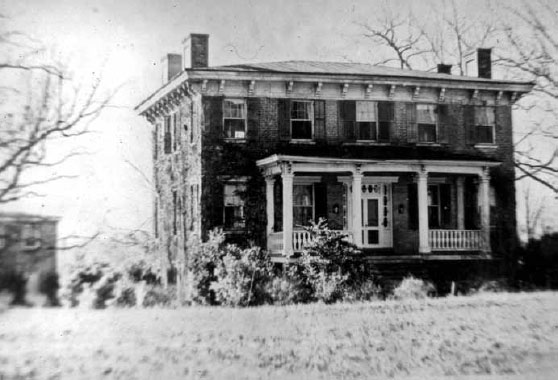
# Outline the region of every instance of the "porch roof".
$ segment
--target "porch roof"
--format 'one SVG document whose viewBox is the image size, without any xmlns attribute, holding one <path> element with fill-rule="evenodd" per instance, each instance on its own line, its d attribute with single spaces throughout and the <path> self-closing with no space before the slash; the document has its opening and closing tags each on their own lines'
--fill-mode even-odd
<svg viewBox="0 0 558 380">
<path fill-rule="evenodd" d="M 281 170 L 282 163 L 292 165 L 291 170 L 301 172 L 328 171 L 333 172 L 340 171 L 353 171 L 355 166 L 359 165 L 362 172 L 368 172 L 372 171 L 381 172 L 387 172 L 391 171 L 400 172 L 411 172 L 424 170 L 434 172 L 438 172 L 472 174 L 481 174 L 484 169 L 500 165 L 500 162 L 484 160 L 477 160 L 473 161 L 465 160 L 431 159 L 400 159 L 381 158 L 373 159 L 329 157 L 273 154 L 256 162 L 259 167 L 267 171 L 267 174 L 278 174 Z"/>
<path fill-rule="evenodd" d="M 460 153 L 448 151 L 446 147 L 440 146 L 417 146 L 369 145 L 347 144 L 334 145 L 312 144 L 294 144 L 286 143 L 271 152 L 276 155 L 283 156 L 319 157 L 341 159 L 368 160 L 420 160 L 453 161 L 484 162 L 499 162 L 498 160 L 488 157 L 464 153 Z"/>
</svg>

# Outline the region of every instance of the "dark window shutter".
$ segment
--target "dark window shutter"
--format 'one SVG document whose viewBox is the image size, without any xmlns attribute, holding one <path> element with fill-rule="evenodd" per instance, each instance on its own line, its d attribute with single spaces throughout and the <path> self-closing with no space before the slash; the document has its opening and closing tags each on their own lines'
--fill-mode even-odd
<svg viewBox="0 0 558 380">
<path fill-rule="evenodd" d="M 159 123 L 155 125 L 155 128 L 152 135 L 153 153 L 153 159 L 156 160 L 158 159 L 159 151 L 159 139 L 158 139 L 161 127 Z"/>
<path fill-rule="evenodd" d="M 251 140 L 257 139 L 258 135 L 258 125 L 260 117 L 259 111 L 260 99 L 256 98 L 247 98 L 247 138 Z"/>
<path fill-rule="evenodd" d="M 279 136 L 280 140 L 286 141 L 290 140 L 291 133 L 290 130 L 290 99 L 278 99 L 278 120 Z"/>
<path fill-rule="evenodd" d="M 448 105 L 442 104 L 437 106 L 438 116 L 438 143 L 445 144 L 449 143 L 449 134 L 451 127 L 451 121 L 449 113 L 449 109 Z"/>
<path fill-rule="evenodd" d="M 356 139 L 355 131 L 356 117 L 356 101 L 340 101 L 340 114 L 341 130 L 343 131 L 343 135 L 346 141 L 355 141 Z"/>
<path fill-rule="evenodd" d="M 321 100 L 316 100 L 314 103 L 314 133 L 315 139 L 319 141 L 323 141 L 326 139 L 325 120 L 325 101 Z"/>
<path fill-rule="evenodd" d="M 327 184 L 323 183 L 317 183 L 314 185 L 315 203 L 315 216 L 316 222 L 321 218 L 327 219 L 328 215 L 327 194 Z"/>
<path fill-rule="evenodd" d="M 416 119 L 416 103 L 406 103 L 406 115 L 407 137 L 407 141 L 410 143 L 416 143 L 418 140 L 418 133 Z"/>
<path fill-rule="evenodd" d="M 418 230 L 418 193 L 417 184 L 409 184 L 408 187 L 408 228 L 411 230 Z"/>
<path fill-rule="evenodd" d="M 440 196 L 441 218 L 441 224 L 442 228 L 447 228 L 451 227 L 451 186 L 448 184 L 441 184 L 439 188 L 440 190 Z"/>
<path fill-rule="evenodd" d="M 180 112 L 176 112 L 172 117 L 173 118 L 172 122 L 173 128 L 172 135 L 173 133 L 173 151 L 176 151 L 178 147 L 179 138 L 180 130 L 179 132 L 180 116 Z"/>
<path fill-rule="evenodd" d="M 467 132 L 467 139 L 469 144 L 476 144 L 477 139 L 475 121 L 475 107 L 471 105 L 465 105 L 464 108 L 464 120 L 465 128 Z"/>
<path fill-rule="evenodd" d="M 395 135 L 394 125 L 395 113 L 395 107 L 394 102 L 378 102 L 378 140 L 382 142 L 386 142 L 390 141 L 391 137 Z"/>
<path fill-rule="evenodd" d="M 216 185 L 212 194 L 211 204 L 213 205 L 212 210 L 212 223 L 211 228 L 218 226 L 222 226 L 224 223 L 224 185 L 220 183 L 216 183 Z"/>
<path fill-rule="evenodd" d="M 223 131 L 223 97 L 206 97 L 203 102 L 204 114 L 204 120 L 205 132 L 212 137 L 217 138 L 221 138 Z"/>
</svg>

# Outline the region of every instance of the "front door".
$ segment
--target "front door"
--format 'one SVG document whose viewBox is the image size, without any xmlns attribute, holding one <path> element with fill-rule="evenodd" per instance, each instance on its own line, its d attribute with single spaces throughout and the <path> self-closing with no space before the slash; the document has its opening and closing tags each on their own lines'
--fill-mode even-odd
<svg viewBox="0 0 558 380">
<path fill-rule="evenodd" d="M 362 239 L 363 247 L 368 248 L 392 248 L 391 194 L 391 185 L 380 183 L 362 184 L 362 198 L 361 202 L 362 210 Z"/>
</svg>

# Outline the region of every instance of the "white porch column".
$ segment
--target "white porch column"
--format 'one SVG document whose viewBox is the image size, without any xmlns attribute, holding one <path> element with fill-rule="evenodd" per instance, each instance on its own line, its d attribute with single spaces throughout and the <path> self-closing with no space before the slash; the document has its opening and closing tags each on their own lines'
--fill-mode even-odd
<svg viewBox="0 0 558 380">
<path fill-rule="evenodd" d="M 274 220 L 274 187 L 275 179 L 272 177 L 265 177 L 266 187 L 266 203 L 267 225 L 267 231 L 268 235 L 273 232 Z"/>
<path fill-rule="evenodd" d="M 419 253 L 425 254 L 431 252 L 429 241 L 428 211 L 428 203 L 427 187 L 428 175 L 427 171 L 423 167 L 417 174 L 418 200 L 418 212 L 419 216 L 418 220 L 419 228 Z"/>
<path fill-rule="evenodd" d="M 480 176 L 479 193 L 479 197 L 481 212 L 481 226 L 483 241 L 483 247 L 482 251 L 486 253 L 490 253 L 490 208 L 489 189 L 490 177 L 488 168 L 484 168 L 483 172 Z"/>
<path fill-rule="evenodd" d="M 352 175 L 352 225 L 353 241 L 358 247 L 362 247 L 362 209 L 361 192 L 362 180 L 363 176 L 360 171 L 360 167 L 358 165 Z"/>
<path fill-rule="evenodd" d="M 458 176 L 456 181 L 457 199 L 457 226 L 458 230 L 465 230 L 464 203 L 464 177 Z"/>
<path fill-rule="evenodd" d="M 282 176 L 282 191 L 283 237 L 283 248 L 285 256 L 291 256 L 293 253 L 293 179 L 294 176 L 290 168 L 290 165 L 286 165 L 283 169 Z"/>
</svg>

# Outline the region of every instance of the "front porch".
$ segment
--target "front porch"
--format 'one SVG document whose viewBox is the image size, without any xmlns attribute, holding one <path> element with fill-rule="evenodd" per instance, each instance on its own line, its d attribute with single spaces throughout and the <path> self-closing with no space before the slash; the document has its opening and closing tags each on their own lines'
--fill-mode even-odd
<svg viewBox="0 0 558 380">
<path fill-rule="evenodd" d="M 286 259 L 301 251 L 312 238 L 303 226 L 320 217 L 328 220 L 330 228 L 342 231 L 347 237 L 369 256 L 412 256 L 421 258 L 464 255 L 487 257 L 490 253 L 490 207 L 489 168 L 499 164 L 494 162 L 476 161 L 390 160 L 362 160 L 273 155 L 258 162 L 266 181 L 267 247 L 277 262 Z"/>
</svg>

